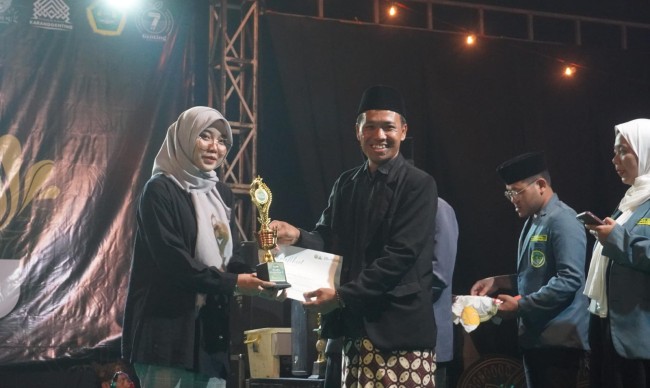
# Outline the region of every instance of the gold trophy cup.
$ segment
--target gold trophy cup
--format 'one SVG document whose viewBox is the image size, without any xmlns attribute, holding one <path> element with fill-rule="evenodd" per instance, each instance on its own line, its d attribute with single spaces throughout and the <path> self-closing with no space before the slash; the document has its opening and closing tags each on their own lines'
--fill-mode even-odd
<svg viewBox="0 0 650 388">
<path fill-rule="evenodd" d="M 291 286 L 287 281 L 284 267 L 284 263 L 276 262 L 271 251 L 277 246 L 277 231 L 270 229 L 269 209 L 272 201 L 272 194 L 267 185 L 262 182 L 262 178 L 258 176 L 251 184 L 249 193 L 252 201 L 258 209 L 258 220 L 260 223 L 260 230 L 256 235 L 259 248 L 263 250 L 264 254 L 263 258 L 256 268 L 257 277 L 263 280 L 276 283 L 275 289 L 283 289 Z"/>
</svg>

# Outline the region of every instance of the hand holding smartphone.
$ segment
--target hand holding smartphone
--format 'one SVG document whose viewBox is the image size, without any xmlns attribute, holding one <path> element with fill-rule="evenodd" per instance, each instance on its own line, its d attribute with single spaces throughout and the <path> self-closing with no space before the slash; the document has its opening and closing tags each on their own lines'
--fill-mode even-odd
<svg viewBox="0 0 650 388">
<path fill-rule="evenodd" d="M 586 225 L 591 225 L 593 226 L 602 225 L 605 223 L 602 220 L 589 211 L 585 211 L 577 215 L 576 218 L 581 222 Z"/>
</svg>

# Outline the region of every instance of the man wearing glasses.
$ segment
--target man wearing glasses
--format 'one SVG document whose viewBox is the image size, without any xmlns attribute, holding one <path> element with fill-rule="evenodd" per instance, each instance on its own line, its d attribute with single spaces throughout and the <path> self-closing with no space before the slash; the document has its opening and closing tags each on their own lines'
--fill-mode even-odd
<svg viewBox="0 0 650 388">
<path fill-rule="evenodd" d="M 522 353 L 528 388 L 567 387 L 577 387 L 581 361 L 588 346 L 588 324 L 587 299 L 584 294 L 586 235 L 582 226 L 575 218 L 576 212 L 560 200 L 553 190 L 543 153 L 527 153 L 502 163 L 496 170 L 506 185 L 505 197 L 513 204 L 518 217 L 526 220 L 519 240 L 516 274 L 496 276 L 477 281 L 471 288 L 471 295 L 494 294 L 501 290 L 515 294 L 498 294 L 496 298 L 503 302 L 499 307 L 499 313 L 503 318 L 518 317 L 519 346 Z"/>
</svg>

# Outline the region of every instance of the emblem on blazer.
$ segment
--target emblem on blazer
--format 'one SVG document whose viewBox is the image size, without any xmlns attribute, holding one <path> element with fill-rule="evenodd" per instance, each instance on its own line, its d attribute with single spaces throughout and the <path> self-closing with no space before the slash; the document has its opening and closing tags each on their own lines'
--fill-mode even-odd
<svg viewBox="0 0 650 388">
<path fill-rule="evenodd" d="M 530 241 L 533 242 L 546 242 L 548 239 L 547 235 L 532 235 Z"/>
<path fill-rule="evenodd" d="M 531 264 L 534 268 L 539 268 L 545 265 L 545 253 L 539 250 L 533 250 L 531 254 L 530 260 Z"/>
</svg>

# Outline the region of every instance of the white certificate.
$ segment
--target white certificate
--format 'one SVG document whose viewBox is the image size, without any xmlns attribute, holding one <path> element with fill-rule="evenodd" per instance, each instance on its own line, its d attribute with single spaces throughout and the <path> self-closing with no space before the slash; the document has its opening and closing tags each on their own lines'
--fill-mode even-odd
<svg viewBox="0 0 650 388">
<path fill-rule="evenodd" d="M 343 258 L 334 254 L 291 246 L 279 246 L 279 250 L 275 255 L 275 260 L 284 263 L 287 281 L 291 284 L 291 288 L 287 288 L 287 297 L 299 301 L 304 301 L 303 292 L 313 291 L 319 288 L 330 288 L 334 289 L 338 287 L 340 283 L 341 266 Z"/>
</svg>

